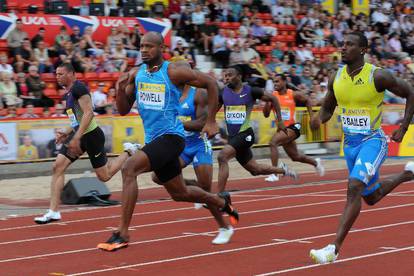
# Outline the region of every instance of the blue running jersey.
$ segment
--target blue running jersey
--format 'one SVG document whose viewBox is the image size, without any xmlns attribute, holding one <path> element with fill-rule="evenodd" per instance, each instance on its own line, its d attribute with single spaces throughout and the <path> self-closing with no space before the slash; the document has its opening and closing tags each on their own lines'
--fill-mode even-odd
<svg viewBox="0 0 414 276">
<path fill-rule="evenodd" d="M 192 87 L 188 90 L 188 94 L 186 98 L 181 102 L 180 103 L 179 108 L 178 106 L 179 117 L 182 122 L 194 120 L 196 119 L 196 108 L 194 103 L 196 92 L 196 88 Z M 191 143 L 196 143 L 200 141 L 198 140 L 203 140 L 199 137 L 201 135 L 199 131 L 188 131 L 184 130 L 186 144 Z"/>
<path fill-rule="evenodd" d="M 179 89 L 172 83 L 168 75 L 168 67 L 170 63 L 165 60 L 157 72 L 151 73 L 147 71 L 147 64 L 142 64 L 135 78 L 136 96 L 138 110 L 143 122 L 145 133 L 145 143 L 148 143 L 165 134 L 175 134 L 184 137 L 184 129 L 182 124 L 178 117 L 179 100 L 181 93 Z"/>
<path fill-rule="evenodd" d="M 208 140 L 206 136 L 202 137 L 199 131 L 185 131 L 185 148 L 183 152 L 180 157 L 182 158 L 186 166 L 192 162 L 194 169 L 200 165 L 212 165 L 212 149 L 210 141 Z M 196 88 L 191 87 L 188 92 L 187 96 L 180 104 L 179 109 L 179 114 L 180 118 L 183 122 L 196 119 L 196 108 L 194 103 L 196 92 Z"/>
</svg>

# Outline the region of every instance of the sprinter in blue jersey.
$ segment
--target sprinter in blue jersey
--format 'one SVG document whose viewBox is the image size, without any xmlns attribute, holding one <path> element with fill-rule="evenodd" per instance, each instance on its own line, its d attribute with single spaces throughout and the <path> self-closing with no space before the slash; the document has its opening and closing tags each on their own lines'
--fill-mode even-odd
<svg viewBox="0 0 414 276">
<path fill-rule="evenodd" d="M 145 131 L 145 146 L 127 160 L 122 170 L 123 182 L 122 207 L 121 221 L 118 231 L 115 231 L 107 242 L 98 244 L 98 248 L 108 251 L 113 251 L 128 246 L 129 237 L 128 230 L 137 199 L 138 192 L 137 181 L 137 176 L 145 172 L 153 171 L 175 201 L 199 202 L 218 208 L 230 215 L 230 221 L 235 225 L 238 221 L 238 212 L 231 207 L 230 193 L 211 194 L 196 186 L 186 186 L 182 176 L 179 158 L 185 146 L 183 125 L 178 116 L 179 101 L 181 93 L 177 87 L 187 84 L 193 86 L 206 89 L 208 94 L 208 115 L 201 133 L 211 137 L 217 133 L 218 129 L 215 119 L 218 102 L 218 88 L 216 82 L 206 74 L 183 67 L 175 65 L 163 60 L 162 53 L 164 42 L 161 34 L 154 32 L 147 32 L 141 40 L 141 53 L 144 64 L 137 68 L 132 69 L 128 74 L 122 74 L 117 83 L 117 92 L 116 101 L 118 109 L 121 115 L 127 115 L 136 100 Z"/>
<path fill-rule="evenodd" d="M 180 157 L 180 164 L 182 169 L 192 163 L 196 175 L 197 181 L 185 179 L 186 185 L 196 185 L 207 191 L 211 191 L 213 172 L 213 154 L 211 144 L 207 137 L 200 133 L 206 122 L 207 116 L 207 110 L 208 98 L 204 89 L 197 89 L 188 85 L 179 88 L 182 92 L 179 108 L 179 117 L 184 125 L 185 143 L 185 148 Z M 223 215 L 218 208 L 210 205 L 209 209 L 219 226 L 218 234 L 212 241 L 213 244 L 225 244 L 229 242 L 235 230 L 223 219 Z M 178 61 L 173 65 L 191 68 L 188 62 Z M 157 183 L 162 184 L 157 177 L 153 174 L 153 180 Z M 196 203 L 198 207 L 199 204 L 202 208 L 202 204 Z"/>
</svg>

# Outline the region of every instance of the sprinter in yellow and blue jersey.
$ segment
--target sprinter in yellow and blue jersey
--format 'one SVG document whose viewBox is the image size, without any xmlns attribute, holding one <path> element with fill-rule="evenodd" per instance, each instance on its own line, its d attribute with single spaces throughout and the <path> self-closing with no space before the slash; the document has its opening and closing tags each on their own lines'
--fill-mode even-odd
<svg viewBox="0 0 414 276">
<path fill-rule="evenodd" d="M 385 180 L 378 181 L 380 167 L 384 161 L 387 154 L 387 143 L 386 138 L 381 128 L 381 123 L 383 99 L 385 90 L 390 91 L 396 95 L 407 99 L 404 118 L 399 128 L 393 134 L 391 138 L 397 142 L 401 142 L 408 128 L 414 114 L 414 90 L 404 81 L 395 77 L 388 71 L 377 67 L 364 61 L 364 56 L 368 46 L 367 38 L 360 31 L 346 35 L 342 49 L 342 60 L 345 65 L 336 72 L 330 79 L 328 85 L 328 92 L 321 107 L 319 114 L 311 120 L 311 128 L 318 129 L 321 123 L 326 123 L 332 116 L 336 107 L 340 113 L 344 135 L 344 152 L 349 172 L 347 199 L 345 209 L 342 215 L 334 242 L 319 250 L 311 250 L 310 255 L 315 263 L 330 263 L 336 260 L 340 249 L 345 238 L 359 214 L 361 207 L 361 197 L 369 205 L 375 204 L 400 184 L 414 179 L 414 162 L 408 162 L 401 173 Z"/>
<path fill-rule="evenodd" d="M 123 181 L 121 222 L 118 231 L 114 232 L 107 242 L 98 244 L 98 248 L 108 251 L 114 251 L 128 246 L 129 237 L 128 230 L 136 203 L 138 191 L 137 182 L 137 176 L 145 172 L 153 171 L 174 200 L 181 201 L 205 203 L 228 213 L 234 223 L 238 223 L 238 213 L 231 205 L 230 193 L 212 194 L 197 186 L 186 186 L 182 176 L 179 158 L 185 146 L 183 125 L 178 116 L 179 101 L 181 92 L 178 88 L 186 84 L 197 87 L 206 89 L 208 96 L 208 114 L 201 132 L 211 137 L 217 133 L 218 129 L 215 119 L 218 102 L 218 88 L 215 80 L 203 73 L 182 66 L 180 67 L 163 60 L 162 53 L 164 46 L 164 41 L 162 35 L 156 32 L 147 32 L 141 40 L 141 52 L 143 63 L 139 68 L 134 68 L 129 72 L 120 76 L 116 86 L 117 90 L 116 104 L 121 115 L 127 115 L 136 100 L 141 118 L 143 122 L 145 134 L 145 146 L 128 159 L 122 170 Z"/>
</svg>

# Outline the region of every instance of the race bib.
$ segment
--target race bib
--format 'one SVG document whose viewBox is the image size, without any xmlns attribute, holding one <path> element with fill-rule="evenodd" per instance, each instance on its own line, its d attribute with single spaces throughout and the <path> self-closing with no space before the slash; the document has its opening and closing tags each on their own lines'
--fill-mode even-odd
<svg viewBox="0 0 414 276">
<path fill-rule="evenodd" d="M 236 124 L 240 125 L 244 123 L 247 117 L 246 108 L 246 106 L 244 105 L 239 105 L 237 106 L 226 106 L 226 110 L 225 114 L 226 118 L 225 118 L 227 123 L 232 124 Z"/>
<path fill-rule="evenodd" d="M 67 111 L 66 111 L 68 116 L 71 123 L 71 127 L 74 128 L 78 126 L 79 126 L 79 122 L 78 122 L 75 114 L 74 114 L 72 109 L 67 109 Z"/>
<path fill-rule="evenodd" d="M 180 116 L 178 117 L 180 121 L 184 123 L 185 122 L 190 121 L 192 120 L 191 116 Z M 195 133 L 191 131 L 184 130 L 185 137 L 186 135 L 187 137 L 190 136 L 194 135 Z"/>
<path fill-rule="evenodd" d="M 342 108 L 341 118 L 343 130 L 345 133 L 356 134 L 368 134 L 371 132 L 370 111 L 369 109 L 352 109 Z"/>
<path fill-rule="evenodd" d="M 138 101 L 141 107 L 145 109 L 161 110 L 164 109 L 165 103 L 165 84 L 157 84 L 140 82 L 138 85 Z"/>
<path fill-rule="evenodd" d="M 286 108 L 282 108 L 281 111 L 282 120 L 285 121 L 289 121 L 291 119 L 290 114 L 290 109 Z"/>
</svg>

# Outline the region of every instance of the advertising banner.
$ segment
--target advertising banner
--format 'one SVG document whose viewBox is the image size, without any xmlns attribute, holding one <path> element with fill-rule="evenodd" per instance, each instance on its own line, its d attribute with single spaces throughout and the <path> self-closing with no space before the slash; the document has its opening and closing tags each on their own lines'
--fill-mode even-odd
<svg viewBox="0 0 414 276">
<path fill-rule="evenodd" d="M 17 159 L 17 142 L 16 127 L 16 123 L 0 123 L 0 160 L 13 160 Z"/>
<path fill-rule="evenodd" d="M 370 2 L 370 0 L 352 0 L 352 13 L 355 15 L 357 15 L 361 13 L 366 14 L 364 15 L 369 16 L 370 10 L 369 6 Z"/>
<path fill-rule="evenodd" d="M 50 46 L 54 44 L 55 38 L 60 31 L 60 26 L 66 26 L 69 34 L 71 34 L 74 26 L 78 26 L 82 33 L 85 28 L 89 26 L 92 27 L 93 33 L 93 39 L 106 44 L 107 37 L 110 33 L 112 27 L 117 27 L 121 25 L 125 25 L 131 29 L 137 24 L 139 24 L 143 32 L 152 31 L 160 32 L 164 36 L 166 44 L 170 46 L 171 38 L 171 23 L 169 19 L 164 19 L 144 18 L 138 17 L 134 18 L 122 17 L 87 16 L 69 15 L 53 15 L 21 14 L 17 15 L 13 14 L 0 13 L 0 39 L 6 39 L 8 35 L 15 27 L 15 23 L 16 19 L 21 18 L 23 25 L 23 30 L 27 32 L 30 38 L 37 34 L 40 27 L 46 28 L 45 40 Z"/>
<path fill-rule="evenodd" d="M 328 11 L 331 15 L 332 15 L 336 14 L 337 0 L 321 0 L 321 4 L 324 10 Z"/>
</svg>

